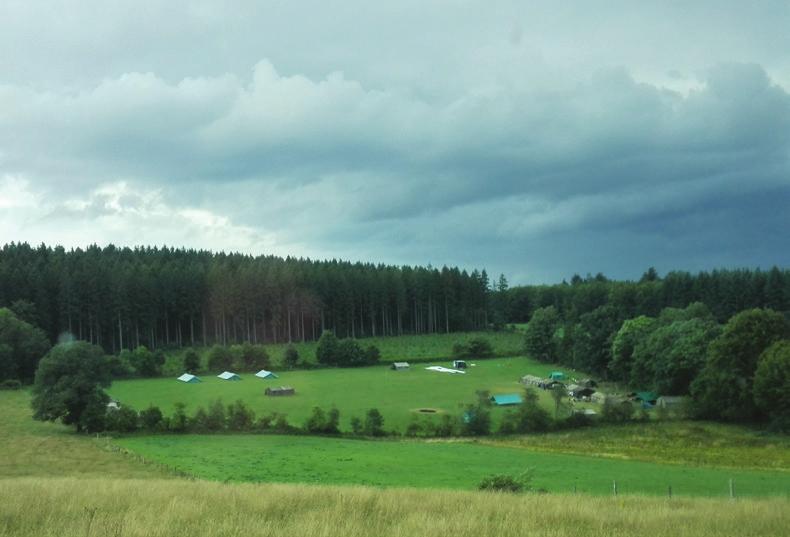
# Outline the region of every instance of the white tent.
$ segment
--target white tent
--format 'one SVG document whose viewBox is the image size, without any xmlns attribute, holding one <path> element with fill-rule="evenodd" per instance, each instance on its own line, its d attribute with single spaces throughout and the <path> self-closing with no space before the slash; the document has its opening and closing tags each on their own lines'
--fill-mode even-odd
<svg viewBox="0 0 790 537">
<path fill-rule="evenodd" d="M 455 369 L 446 368 L 441 366 L 429 366 L 424 369 L 428 370 L 445 373 L 456 374 L 465 374 L 465 371 L 463 371 Z"/>
<path fill-rule="evenodd" d="M 275 379 L 279 377 L 274 373 L 273 372 L 263 369 L 261 370 L 255 374 L 256 377 L 264 379 Z"/>
<path fill-rule="evenodd" d="M 233 380 L 237 381 L 242 379 L 237 374 L 227 371 L 226 371 L 216 376 L 219 378 L 223 380 Z"/>
<path fill-rule="evenodd" d="M 189 383 L 193 383 L 200 382 L 200 380 L 197 376 L 187 373 L 185 373 L 176 379 L 182 382 Z"/>
</svg>

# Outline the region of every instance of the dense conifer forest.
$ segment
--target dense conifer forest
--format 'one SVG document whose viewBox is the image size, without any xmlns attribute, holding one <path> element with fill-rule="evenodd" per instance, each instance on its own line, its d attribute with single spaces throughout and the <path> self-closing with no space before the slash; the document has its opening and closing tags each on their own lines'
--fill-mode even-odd
<svg viewBox="0 0 790 537">
<path fill-rule="evenodd" d="M 488 278 L 485 271 L 468 272 L 454 268 L 399 267 L 369 264 L 219 253 L 167 248 L 119 248 L 112 246 L 72 250 L 12 243 L 0 250 L 0 307 L 9 306 L 20 316 L 41 327 L 54 342 L 64 331 L 113 351 L 145 345 L 151 348 L 200 344 L 271 343 L 317 339 L 326 328 L 343 337 L 357 337 L 462 331 L 484 328 L 488 322 Z"/>
</svg>

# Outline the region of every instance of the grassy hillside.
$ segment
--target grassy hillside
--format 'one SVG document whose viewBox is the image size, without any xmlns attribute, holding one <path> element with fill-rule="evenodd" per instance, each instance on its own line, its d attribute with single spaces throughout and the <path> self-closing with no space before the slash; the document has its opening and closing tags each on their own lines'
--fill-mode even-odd
<svg viewBox="0 0 790 537">
<path fill-rule="evenodd" d="M 614 479 L 621 493 L 666 494 L 669 485 L 677 495 L 724 496 L 728 494 L 728 480 L 734 478 L 739 496 L 784 495 L 790 493 L 790 472 L 775 472 L 694 467 L 561 454 L 467 442 L 379 441 L 264 435 L 173 436 L 168 435 L 119 439 L 119 444 L 144 456 L 200 478 L 216 480 L 308 483 L 472 489 L 488 474 L 517 474 L 530 468 L 534 469 L 534 485 L 552 492 L 576 491 L 597 494 L 611 494 Z"/>
<path fill-rule="evenodd" d="M 160 468 L 146 464 L 106 448 L 107 440 L 97 441 L 93 438 L 74 434 L 73 429 L 57 424 L 32 421 L 29 394 L 24 391 L 0 391 L 0 408 L 2 412 L 0 425 L 0 478 L 22 476 L 78 476 L 83 477 L 144 478 L 149 477 L 162 478 L 170 475 Z"/>
<path fill-rule="evenodd" d="M 453 343 L 463 342 L 474 337 L 482 337 L 490 341 L 496 356 L 515 356 L 523 353 L 523 333 L 504 331 L 502 332 L 476 332 L 420 335 L 407 335 L 395 337 L 371 337 L 358 340 L 363 346 L 374 345 L 380 349 L 382 362 L 446 359 L 450 359 Z M 302 360 L 315 364 L 316 342 L 294 342 L 293 346 L 297 349 Z M 284 353 L 289 344 L 281 343 L 264 345 L 273 362 L 274 367 L 282 368 Z M 182 355 L 187 351 L 183 349 L 170 354 L 166 368 L 170 374 L 181 374 Z M 205 366 L 206 365 L 208 348 L 196 348 Z"/>
<path fill-rule="evenodd" d="M 790 439 L 787 435 L 771 434 L 740 426 L 701 422 L 666 422 L 655 421 L 648 423 L 639 423 L 617 426 L 604 426 L 540 435 L 529 435 L 510 438 L 489 438 L 480 441 L 490 445 L 514 447 L 558 453 L 589 455 L 620 460 L 636 460 L 695 466 L 711 466 L 731 468 L 748 468 L 790 472 Z"/>
<path fill-rule="evenodd" d="M 342 535 L 346 537 L 381 537 L 430 536 L 565 537 L 584 535 L 588 537 L 634 536 L 673 537 L 785 536 L 790 523 L 790 502 L 781 499 L 765 500 L 664 499 L 641 497 L 589 497 L 566 495 L 537 495 L 515 496 L 487 493 L 377 489 L 360 487 L 325 487 L 290 485 L 248 485 L 179 481 L 40 479 L 5 480 L 0 488 L 0 537 L 169 536 L 175 537 L 279 536 L 317 537 Z"/>
<path fill-rule="evenodd" d="M 379 408 L 385 419 L 385 428 L 403 431 L 418 408 L 432 408 L 440 412 L 459 414 L 463 403 L 474 402 L 476 390 L 488 390 L 494 393 L 521 393 L 524 389 L 519 383 L 520 377 L 529 373 L 544 376 L 555 367 L 524 358 L 503 358 L 474 362 L 465 375 L 453 375 L 424 370 L 427 364 L 414 365 L 409 371 L 393 371 L 384 366 L 349 369 L 300 370 L 280 372 L 277 380 L 261 380 L 250 374 L 242 375 L 242 381 L 234 382 L 219 380 L 214 374 L 202 376 L 203 382 L 195 384 L 186 384 L 170 378 L 127 380 L 114 382 L 108 392 L 115 398 L 140 410 L 153 403 L 169 414 L 176 402 L 184 402 L 190 414 L 200 405 L 205 406 L 219 397 L 227 404 L 241 398 L 260 415 L 273 412 L 286 413 L 290 423 L 302 425 L 315 405 L 325 408 L 335 405 L 341 413 L 341 426 L 347 430 L 351 416 L 362 416 L 370 408 Z M 266 386 L 292 385 L 297 391 L 294 397 L 268 397 L 263 394 Z M 552 404 L 549 392 L 541 391 L 541 397 L 548 408 Z M 495 421 L 504 411 L 497 407 L 494 413 Z M 449 361 L 436 361 L 440 365 L 450 366 Z M 569 374 L 579 374 L 567 369 L 562 369 Z"/>
</svg>

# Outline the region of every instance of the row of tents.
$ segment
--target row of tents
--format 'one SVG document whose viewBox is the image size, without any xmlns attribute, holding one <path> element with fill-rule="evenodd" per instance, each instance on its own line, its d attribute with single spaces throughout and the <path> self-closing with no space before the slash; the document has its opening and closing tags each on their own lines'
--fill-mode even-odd
<svg viewBox="0 0 790 537">
<path fill-rule="evenodd" d="M 185 373 L 177 378 L 177 380 L 186 383 L 197 383 L 202 381 L 198 376 L 189 373 Z M 218 378 L 230 381 L 238 381 L 242 378 L 237 374 L 229 371 L 225 371 L 216 377 Z M 256 377 L 264 379 L 277 379 L 278 377 L 275 373 L 263 369 L 255 374 Z"/>
</svg>

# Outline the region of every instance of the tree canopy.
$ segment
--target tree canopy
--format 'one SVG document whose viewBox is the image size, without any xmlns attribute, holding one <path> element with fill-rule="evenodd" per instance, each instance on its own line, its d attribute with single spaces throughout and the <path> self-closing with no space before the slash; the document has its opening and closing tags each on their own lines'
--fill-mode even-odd
<svg viewBox="0 0 790 537">
<path fill-rule="evenodd" d="M 57 345 L 40 361 L 35 377 L 32 402 L 35 419 L 46 421 L 59 420 L 68 425 L 75 425 L 78 431 L 96 431 L 104 429 L 104 417 L 109 398 L 102 388 L 110 385 L 112 363 L 100 347 L 84 342 L 71 342 Z"/>
</svg>

